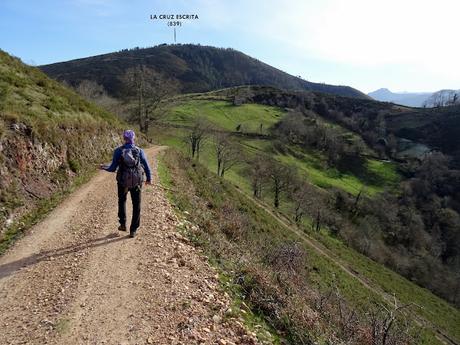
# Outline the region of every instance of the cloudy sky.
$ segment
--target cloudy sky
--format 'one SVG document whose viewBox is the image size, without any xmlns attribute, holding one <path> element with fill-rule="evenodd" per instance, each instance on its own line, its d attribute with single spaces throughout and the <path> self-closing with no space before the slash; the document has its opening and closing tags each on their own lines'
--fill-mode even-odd
<svg viewBox="0 0 460 345">
<path fill-rule="evenodd" d="M 173 43 L 173 30 L 163 22 L 149 20 L 150 14 L 198 14 L 199 20 L 186 22 L 177 31 L 177 43 L 197 43 L 222 47 L 231 47 L 294 75 L 299 75 L 310 81 L 352 86 L 366 92 L 385 86 L 393 91 L 434 91 L 445 88 L 460 89 L 460 54 L 458 18 L 460 11 L 460 0 L 287 0 L 280 1 L 270 0 L 164 0 L 0 0 L 0 48 L 31 64 L 43 64 L 100 54 L 137 46 L 145 47 L 163 43 Z"/>
</svg>

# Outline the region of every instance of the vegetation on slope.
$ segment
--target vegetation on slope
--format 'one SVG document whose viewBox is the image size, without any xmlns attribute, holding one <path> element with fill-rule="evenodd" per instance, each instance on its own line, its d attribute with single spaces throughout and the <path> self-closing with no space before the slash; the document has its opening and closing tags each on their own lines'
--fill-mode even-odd
<svg viewBox="0 0 460 345">
<path fill-rule="evenodd" d="M 23 230 L 57 202 L 56 196 L 61 195 L 70 188 L 73 182 L 81 183 L 90 172 L 95 170 L 95 163 L 106 157 L 118 142 L 121 123 L 114 116 L 84 100 L 73 92 L 48 77 L 40 70 L 25 65 L 19 60 L 0 50 L 0 161 L 2 165 L 0 172 L 0 231 L 1 251 Z"/>
<path fill-rule="evenodd" d="M 350 275 L 338 266 L 337 262 L 317 251 L 294 232 L 290 231 L 272 215 L 223 179 L 219 179 L 198 163 L 192 161 L 173 151 L 168 151 L 161 161 L 162 171 L 162 182 L 167 184 L 173 202 L 177 208 L 191 223 L 185 223 L 184 231 L 197 245 L 202 246 L 214 262 L 231 277 L 233 283 L 239 285 L 244 303 L 276 329 L 283 338 L 290 343 L 313 343 L 324 344 L 342 342 L 358 344 L 380 343 L 382 334 L 378 325 L 386 316 L 383 306 L 392 309 L 382 293 L 378 293 Z M 411 316 L 420 311 L 413 305 L 407 312 L 396 312 L 397 320 L 388 335 L 387 343 L 441 344 L 429 326 L 421 328 Z M 427 312 L 436 325 L 449 330 L 451 336 L 455 334 L 458 311 L 422 289 L 404 280 L 396 281 L 419 297 L 423 308 L 432 306 L 423 304 L 427 296 L 436 301 L 436 307 Z M 387 279 L 391 295 L 391 282 L 396 274 L 355 253 L 360 263 L 357 269 L 378 272 L 382 279 Z M 396 295 L 403 304 L 412 302 L 412 296 Z M 346 256 L 353 252 L 340 246 L 336 251 Z M 350 260 L 346 265 L 355 268 Z M 409 321 L 409 328 L 401 326 Z"/>
<path fill-rule="evenodd" d="M 242 146 L 243 153 L 249 156 L 256 156 L 260 154 L 269 154 L 285 164 L 299 169 L 304 172 L 307 179 L 319 187 L 325 188 L 336 187 L 355 195 L 362 190 L 371 195 L 383 191 L 398 181 L 398 175 L 393 164 L 370 158 L 366 158 L 362 171 L 340 171 L 336 168 L 328 165 L 324 153 L 313 150 L 306 151 L 292 146 L 285 152 L 279 152 L 274 144 L 276 138 L 272 136 L 272 128 L 288 114 L 285 110 L 277 107 L 255 104 L 243 104 L 239 106 L 235 106 L 227 100 L 204 100 L 194 96 L 182 97 L 182 102 L 173 107 L 170 111 L 162 120 L 163 124 L 172 125 L 184 128 L 191 128 L 197 118 L 207 120 L 215 129 L 230 132 L 237 135 L 241 135 L 239 142 Z M 212 145 L 207 145 L 202 153 L 205 161 L 212 166 L 214 152 Z M 173 136 L 181 131 L 173 130 L 170 134 L 163 135 L 159 134 L 163 140 L 172 140 L 171 144 L 176 145 L 183 138 Z M 247 175 L 243 162 L 236 170 L 243 177 Z M 342 131 L 340 135 L 347 136 L 352 135 L 349 131 Z"/>
<path fill-rule="evenodd" d="M 312 232 L 324 244 L 339 251 L 337 255 L 346 258 L 347 265 L 354 266 L 353 261 L 357 253 L 347 248 L 342 240 L 373 259 L 389 266 L 421 285 L 455 301 L 455 285 L 458 279 L 454 271 L 427 252 L 439 238 L 434 240 L 430 233 L 415 222 L 407 223 L 407 216 L 422 215 L 423 209 L 400 203 L 415 197 L 406 194 L 408 184 L 420 183 L 429 164 L 428 160 L 414 171 L 416 175 L 408 180 L 407 169 L 402 176 L 399 171 L 404 165 L 374 158 L 377 154 L 371 147 L 362 149 L 364 159 L 348 166 L 329 164 L 326 153 L 316 148 L 307 149 L 294 140 L 286 140 L 285 132 L 273 131 L 273 127 L 259 136 L 257 123 L 264 121 L 274 121 L 277 128 L 290 117 L 291 111 L 252 103 L 234 106 L 225 101 L 220 92 L 207 94 L 182 97 L 183 103 L 176 106 L 164 120 L 163 125 L 174 122 L 174 128 L 162 128 L 155 134 L 160 141 L 187 151 L 187 144 L 184 140 L 193 128 L 193 122 L 198 117 L 205 118 L 212 123 L 212 129 L 231 131 L 234 145 L 238 146 L 242 158 L 239 164 L 226 173 L 226 178 L 248 195 L 252 195 L 251 170 L 258 156 L 268 160 L 273 157 L 288 167 L 296 167 L 301 178 L 327 191 L 326 195 L 312 190 L 306 200 L 305 215 L 299 227 L 305 231 L 316 228 L 318 212 L 322 213 L 319 232 Z M 374 263 L 374 268 L 356 265 L 356 271 L 372 273 L 375 286 L 381 287 L 388 292 L 404 296 L 404 301 L 410 304 L 413 285 L 404 279 L 405 283 L 397 284 L 400 280 L 398 274 L 390 279 L 380 266 Z M 419 288 L 420 293 L 413 294 L 415 302 L 425 305 L 422 314 L 429 320 L 434 321 L 441 318 L 430 313 L 442 303 L 439 299 Z M 213 135 L 208 135 L 207 142 L 200 155 L 200 161 L 212 171 L 216 171 L 216 157 Z M 297 196 L 290 197 L 289 192 L 283 198 L 278 211 L 290 219 L 294 218 Z M 234 131 L 242 119 L 238 116 L 233 116 L 232 111 L 239 114 L 245 109 L 248 117 L 253 125 L 245 132 Z M 273 192 L 268 182 L 259 200 L 272 206 Z M 456 316 L 452 320 L 438 323 L 454 335 Z M 356 136 L 339 126 L 332 124 L 339 134 L 347 138 Z M 263 111 L 248 113 L 258 107 Z M 453 314 L 445 309 L 441 314 Z M 296 129 L 302 124 L 296 120 Z M 330 122 L 320 121 L 329 127 Z M 455 230 L 455 220 L 450 229 Z M 392 290 L 391 286 L 392 280 L 396 284 Z M 448 246 L 455 246 L 455 239 Z M 340 242 L 342 250 L 336 249 Z M 343 255 L 346 249 L 350 254 Z M 435 154 L 430 159 L 437 159 Z"/>
</svg>

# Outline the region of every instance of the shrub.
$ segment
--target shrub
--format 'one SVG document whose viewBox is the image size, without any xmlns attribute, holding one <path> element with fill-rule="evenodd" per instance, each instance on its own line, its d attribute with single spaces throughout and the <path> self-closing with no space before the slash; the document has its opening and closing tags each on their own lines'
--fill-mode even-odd
<svg viewBox="0 0 460 345">
<path fill-rule="evenodd" d="M 289 273 L 293 273 L 297 274 L 303 271 L 306 265 L 306 252 L 304 248 L 300 243 L 296 242 L 288 242 L 280 244 L 276 247 L 268 254 L 267 261 L 278 270 Z"/>
</svg>

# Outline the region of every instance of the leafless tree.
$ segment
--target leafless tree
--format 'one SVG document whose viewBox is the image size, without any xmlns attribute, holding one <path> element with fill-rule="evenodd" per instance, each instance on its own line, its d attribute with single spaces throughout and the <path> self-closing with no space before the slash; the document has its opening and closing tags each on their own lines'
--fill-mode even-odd
<svg viewBox="0 0 460 345">
<path fill-rule="evenodd" d="M 339 161 L 343 154 L 344 150 L 344 145 L 342 141 L 339 136 L 338 131 L 333 128 L 324 127 L 324 131 L 323 142 L 323 146 L 326 151 L 328 159 L 328 164 L 333 166 Z"/>
<path fill-rule="evenodd" d="M 190 151 L 191 158 L 195 158 L 199 161 L 199 156 L 204 142 L 209 135 L 210 127 L 209 123 L 205 120 L 199 117 L 195 122 L 190 132 L 186 135 L 185 139 L 186 143 L 188 143 Z"/>
<path fill-rule="evenodd" d="M 274 266 L 278 269 L 290 274 L 294 274 L 299 273 L 305 268 L 306 260 L 307 255 L 305 249 L 301 243 L 295 242 L 287 242 L 281 244 L 268 253 L 267 256 L 268 262 Z"/>
<path fill-rule="evenodd" d="M 268 170 L 269 172 L 267 161 L 268 163 L 267 157 L 258 155 L 253 159 L 249 162 L 250 169 L 249 167 L 249 174 L 254 198 L 261 198 L 263 189 L 267 182 L 268 178 Z"/>
<path fill-rule="evenodd" d="M 131 98 L 136 100 L 136 105 L 134 113 L 134 119 L 139 123 L 140 129 L 143 133 L 148 133 L 150 122 L 158 120 L 165 113 L 166 99 L 178 92 L 179 86 L 177 81 L 167 78 L 156 71 L 142 64 L 128 69 L 122 78 L 123 83 L 127 89 L 127 93 Z"/>
<path fill-rule="evenodd" d="M 223 177 L 226 171 L 227 171 L 237 164 L 240 160 L 241 154 L 234 144 L 231 142 L 228 134 L 220 133 L 216 133 L 214 137 L 214 145 L 217 161 L 217 175 Z"/>
<path fill-rule="evenodd" d="M 312 187 L 308 184 L 302 181 L 297 181 L 294 187 L 290 196 L 293 202 L 294 217 L 294 221 L 298 224 L 301 222 L 303 217 L 307 211 L 311 206 L 312 200 L 316 200 L 313 195 L 315 192 Z"/>
<path fill-rule="evenodd" d="M 96 82 L 91 80 L 82 80 L 75 89 L 81 96 L 88 100 L 92 101 L 97 99 L 107 94 L 106 93 L 104 87 Z"/>
<path fill-rule="evenodd" d="M 236 89 L 233 98 L 233 104 L 237 106 L 241 105 L 248 100 L 250 100 L 253 95 L 252 87 L 248 86 L 247 87 L 241 88 Z"/>
<path fill-rule="evenodd" d="M 424 102 L 423 106 L 426 107 L 441 107 L 450 106 L 458 104 L 460 104 L 459 96 L 460 92 L 460 90 L 440 90 L 440 91 L 433 93 L 429 98 L 429 99 Z"/>
<path fill-rule="evenodd" d="M 114 98 L 109 96 L 104 87 L 96 82 L 91 80 L 83 80 L 76 86 L 75 91 L 87 100 L 94 103 L 112 113 L 116 114 L 120 117 L 122 117 L 124 110 L 119 101 Z"/>
<path fill-rule="evenodd" d="M 394 304 L 390 306 L 376 303 L 373 309 L 369 311 L 368 316 L 369 322 L 371 329 L 372 345 L 392 345 L 409 343 L 411 339 L 409 332 L 409 324 L 405 322 L 405 318 L 403 312 L 404 310 L 414 306 L 414 304 L 398 305 L 396 298 L 394 300 Z"/>
<path fill-rule="evenodd" d="M 269 171 L 268 175 L 272 183 L 273 192 L 274 196 L 274 207 L 277 208 L 279 207 L 281 195 L 285 192 L 291 187 L 295 173 L 293 169 L 280 163 L 276 161 L 272 160 L 270 163 Z"/>
</svg>

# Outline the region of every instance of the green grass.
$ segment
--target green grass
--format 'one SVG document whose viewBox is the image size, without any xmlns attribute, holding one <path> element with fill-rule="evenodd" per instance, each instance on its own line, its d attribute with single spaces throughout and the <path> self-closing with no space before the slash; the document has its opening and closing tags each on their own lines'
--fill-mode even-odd
<svg viewBox="0 0 460 345">
<path fill-rule="evenodd" d="M 402 303 L 415 303 L 423 308 L 415 308 L 416 313 L 437 325 L 459 340 L 460 336 L 460 312 L 429 291 L 416 285 L 403 277 L 353 250 L 338 240 L 328 237 L 330 241 L 334 240 L 335 247 L 329 241 L 327 247 L 345 263 L 368 279 L 375 285 L 387 293 L 396 295 Z M 318 161 L 312 155 L 305 160 L 300 161 L 292 156 L 276 155 L 277 159 L 287 164 L 299 167 L 305 171 L 308 179 L 318 186 L 326 188 L 333 187 L 340 188 L 356 196 L 363 187 L 366 193 L 373 195 L 384 190 L 383 187 L 365 185 L 354 176 L 346 175 L 331 175 L 330 171 L 324 171 L 317 168 Z M 362 301 L 370 296 L 365 292 L 361 293 L 357 287 L 349 281 L 349 277 L 340 270 L 334 269 L 330 262 L 310 251 L 312 261 L 324 274 L 318 277 L 316 281 L 318 286 L 325 287 L 332 283 L 330 277 L 335 276 L 340 283 L 339 287 L 347 297 Z M 394 167 L 388 163 L 376 161 L 368 161 L 370 166 L 375 170 L 379 169 L 378 173 L 390 184 L 400 178 L 394 171 Z M 237 186 L 247 194 L 252 195 L 249 183 L 236 168 L 229 173 L 226 179 Z M 215 168 L 211 157 L 206 156 L 202 161 L 213 172 Z M 280 211 L 285 214 L 289 214 L 291 205 L 284 200 Z M 264 199 L 267 205 L 272 205 L 271 195 L 267 194 Z M 258 141 L 257 149 L 265 145 Z M 428 340 L 433 337 L 426 334 Z M 308 223 L 309 219 L 304 220 Z"/>
<path fill-rule="evenodd" d="M 460 311 L 432 293 L 428 290 L 421 287 L 403 277 L 382 265 L 378 264 L 367 257 L 355 251 L 336 238 L 329 235 L 329 233 L 323 229 L 320 235 L 310 231 L 310 235 L 315 237 L 318 241 L 322 243 L 342 261 L 368 280 L 370 284 L 377 287 L 389 295 L 395 295 L 399 301 L 405 304 L 414 303 L 413 311 L 445 330 L 456 339 L 460 339 Z"/>
<path fill-rule="evenodd" d="M 280 243 L 301 240 L 295 233 L 289 231 L 270 214 L 253 202 L 251 198 L 246 197 L 237 192 L 232 185 L 220 180 L 208 173 L 200 173 L 200 168 L 187 172 L 197 190 L 197 195 L 213 205 L 213 209 L 219 209 L 222 202 L 231 202 L 239 206 L 240 210 L 250 215 L 252 222 L 250 235 L 241 246 L 249 246 L 260 250 L 253 249 L 257 254 L 269 244 L 270 246 Z M 363 313 L 375 302 L 387 304 L 383 297 L 364 286 L 361 282 L 344 272 L 335 262 L 313 250 L 310 246 L 303 242 L 308 255 L 309 284 L 319 291 L 325 292 L 333 287 L 337 288 L 351 306 Z M 192 222 L 197 222 L 196 214 L 202 215 L 202 211 L 194 209 L 187 199 L 187 193 L 182 190 L 184 188 L 179 188 L 169 196 L 181 211 L 187 211 L 190 216 Z M 355 268 L 354 261 L 358 260 L 377 272 L 391 272 L 396 278 L 397 275 L 348 248 L 343 247 L 358 258 L 343 257 L 350 267 Z M 429 329 L 420 329 L 416 328 L 421 338 L 419 344 L 441 344 Z M 205 240 L 197 241 L 200 245 L 211 247 L 215 240 L 205 235 Z M 416 293 L 422 289 L 401 279 L 401 284 L 406 284 L 407 291 L 412 290 Z M 177 169 L 171 159 L 164 164 L 170 169 Z M 166 186 L 175 183 L 175 177 L 166 179 Z M 216 184 L 223 189 L 218 194 L 214 191 Z M 430 297 L 441 302 L 436 296 L 426 292 Z M 213 216 L 206 216 L 207 222 L 212 222 Z M 455 334 L 451 331 L 453 325 L 448 325 L 449 334 Z M 226 261 L 221 258 L 217 260 L 227 266 Z M 389 279 L 388 275 L 382 274 L 382 280 Z M 333 253 L 343 248 L 335 248 Z M 388 284 L 390 284 L 394 277 L 390 278 Z M 160 176 L 166 176 L 163 171 Z M 440 326 L 445 326 L 440 323 L 435 323 Z M 337 255 L 341 258 L 344 255 Z"/>
<path fill-rule="evenodd" d="M 317 240 L 325 244 L 327 248 L 345 264 L 370 281 L 370 284 L 390 294 L 394 293 L 402 303 L 415 303 L 423 308 L 414 308 L 415 312 L 445 330 L 454 337 L 459 338 L 459 325 L 458 327 L 459 311 L 427 290 L 420 287 L 381 265 L 358 253 L 330 235 L 317 236 Z M 318 269 L 311 273 L 312 282 L 316 284 L 319 289 L 326 289 L 332 284 L 336 284 L 345 296 L 360 308 L 365 308 L 369 301 L 380 298 L 363 287 L 340 269 L 325 258 L 308 248 L 310 263 Z M 226 179 L 247 194 L 251 196 L 251 190 L 248 181 L 244 177 L 242 171 L 237 168 L 229 171 Z M 211 151 L 205 150 L 201 156 L 201 161 L 210 171 L 214 172 L 215 165 Z M 429 344 L 434 344 L 438 343 L 428 329 L 420 333 L 425 340 L 420 343 Z M 262 141 L 249 141 L 248 146 L 256 152 L 267 144 Z M 289 204 L 283 201 L 281 211 L 285 215 L 289 210 Z M 376 167 L 386 172 L 383 162 L 377 162 Z M 268 194 L 265 199 L 266 204 L 271 205 L 271 200 Z M 390 172 L 388 176 L 389 181 L 396 176 Z M 309 164 L 314 167 L 314 158 Z M 267 216 L 259 216 L 260 220 Z M 177 139 L 172 141 L 178 143 Z M 307 224 L 310 219 L 306 219 Z"/>
<path fill-rule="evenodd" d="M 381 185 L 385 185 L 394 186 L 400 182 L 401 177 L 398 173 L 396 169 L 396 165 L 394 163 L 385 161 L 381 161 L 373 159 L 368 159 L 366 167 L 372 173 L 380 179 L 378 182 Z"/>
<path fill-rule="evenodd" d="M 232 299 L 232 303 L 230 307 L 232 313 L 227 313 L 224 317 L 234 317 L 242 319 L 249 330 L 257 334 L 258 339 L 265 342 L 276 345 L 281 344 L 281 340 L 275 329 L 270 326 L 261 315 L 248 308 L 244 301 L 244 294 L 240 285 L 234 283 L 231 273 L 225 271 L 223 266 L 219 264 L 220 261 L 213 257 L 208 257 L 209 262 L 219 273 L 219 281 L 221 289 L 226 292 Z M 162 154 L 158 160 L 158 172 L 161 185 L 167 190 L 168 199 L 174 204 L 178 195 L 173 191 L 175 183 Z M 177 229 L 187 236 L 187 230 L 184 228 Z M 192 212 L 190 208 L 182 210 Z M 184 217 L 184 214 L 179 214 L 180 217 Z"/>
<path fill-rule="evenodd" d="M 316 236 L 317 240 L 322 243 L 341 261 L 367 279 L 371 285 L 389 294 L 395 294 L 402 303 L 414 303 L 422 307 L 413 309 L 415 313 L 429 320 L 455 338 L 460 339 L 460 318 L 459 311 L 427 290 L 422 288 L 348 247 L 340 241 L 328 235 L 326 230 L 321 236 Z M 394 190 L 400 179 L 394 163 L 370 159 L 365 160 L 365 174 L 358 176 L 348 173 L 340 172 L 336 169 L 327 168 L 320 154 L 302 151 L 290 148 L 296 155 L 276 153 L 273 149 L 272 143 L 268 140 L 256 139 L 238 139 L 246 155 L 252 156 L 262 153 L 272 153 L 281 162 L 295 167 L 312 183 L 325 189 L 338 188 L 355 195 L 362 190 L 370 196 L 375 195 L 387 189 Z M 310 251 L 312 263 L 322 273 L 312 272 L 312 278 L 319 288 L 324 288 L 331 284 L 333 275 L 340 284 L 340 288 L 348 298 L 358 304 L 363 303 L 370 298 L 369 291 L 365 291 L 354 282 L 349 277 L 323 257 Z M 239 166 L 229 171 L 225 179 L 248 195 L 251 195 L 251 189 L 243 166 Z M 186 133 L 184 129 L 172 129 L 168 131 L 162 131 L 164 142 L 171 146 L 180 148 L 186 154 L 186 148 L 181 138 Z M 216 166 L 212 148 L 209 144 L 201 154 L 200 160 L 211 172 L 215 172 Z M 434 344 L 438 343 L 429 329 L 421 332 L 424 344 Z M 290 205 L 285 200 L 280 211 L 286 215 L 289 211 Z M 271 205 L 270 195 L 267 193 L 264 200 L 267 205 Z M 264 220 L 266 216 L 259 215 L 258 218 Z M 215 123 L 222 123 L 222 121 L 214 119 Z"/>
<path fill-rule="evenodd" d="M 357 195 L 361 191 L 370 196 L 380 193 L 387 189 L 392 189 L 399 180 L 399 176 L 393 163 L 384 162 L 373 159 L 367 159 L 363 168 L 364 172 L 361 177 L 349 172 L 341 172 L 336 169 L 327 167 L 325 157 L 318 153 L 312 154 L 291 146 L 290 150 L 295 151 L 295 156 L 279 153 L 273 156 L 283 163 L 294 167 L 312 183 L 319 187 L 327 189 L 332 187 L 341 189 L 353 195 Z M 285 113 L 282 109 L 258 104 L 244 104 L 236 107 L 228 101 L 210 100 L 200 100 L 184 97 L 179 104 L 172 108 L 163 121 L 172 125 L 190 126 L 198 116 L 206 119 L 218 128 L 231 132 L 235 131 L 238 124 L 242 125 L 242 132 L 267 134 L 269 128 L 281 120 Z M 238 141 L 243 144 L 243 151 L 250 156 L 259 153 L 273 153 L 271 142 L 266 140 L 242 140 Z M 164 144 L 183 149 L 182 137 L 185 133 L 182 129 L 169 130 L 169 135 L 161 134 Z M 210 169 L 215 169 L 214 157 L 212 157 L 211 148 L 205 147 L 202 157 Z M 229 178 L 238 185 L 246 185 L 245 178 L 239 177 L 237 172 L 229 172 Z M 354 134 L 344 130 L 344 135 L 348 135 L 351 140 L 358 140 Z M 263 130 L 259 131 L 261 123 Z"/>
<path fill-rule="evenodd" d="M 70 89 L 49 78 L 37 68 L 27 66 L 17 59 L 0 50 L 0 140 L 4 147 L 13 145 L 13 149 L 0 151 L 0 162 L 7 170 L 8 179 L 0 182 L 0 226 L 6 226 L 6 219 L 11 218 L 17 220 L 3 231 L 0 240 L 0 253 L 4 252 L 15 240 L 19 235 L 49 212 L 68 193 L 64 190 L 80 183 L 94 170 L 94 165 L 111 153 L 115 144 L 113 138 L 117 132 L 121 133 L 122 124 L 117 117 L 86 101 Z M 42 197 L 32 198 L 25 194 L 22 185 L 28 181 L 32 181 L 48 191 Z M 21 206 L 21 220 L 16 210 Z"/>
<path fill-rule="evenodd" d="M 245 104 L 236 106 L 229 102 L 225 101 L 191 100 L 173 108 L 164 121 L 172 124 L 183 125 L 191 125 L 197 117 L 201 117 L 207 120 L 219 128 L 229 131 L 236 131 L 237 126 L 241 125 L 240 132 L 250 133 L 267 134 L 269 128 L 280 120 L 284 116 L 285 112 L 279 108 L 255 104 Z"/>
<path fill-rule="evenodd" d="M 288 154 L 284 155 L 279 153 L 275 155 L 275 158 L 287 165 L 289 165 L 297 168 L 301 175 L 305 176 L 305 178 L 315 185 L 322 188 L 327 189 L 332 187 L 340 189 L 353 195 L 357 195 L 361 191 L 370 196 L 383 192 L 386 188 L 392 188 L 399 180 L 399 176 L 395 169 L 395 165 L 391 163 L 386 163 L 371 159 L 367 159 L 366 164 L 366 169 L 374 175 L 372 179 L 364 177 L 360 178 L 353 174 L 339 171 L 338 169 L 327 167 L 323 160 L 317 155 L 310 154 L 305 152 L 297 152 L 295 157 Z"/>
</svg>

